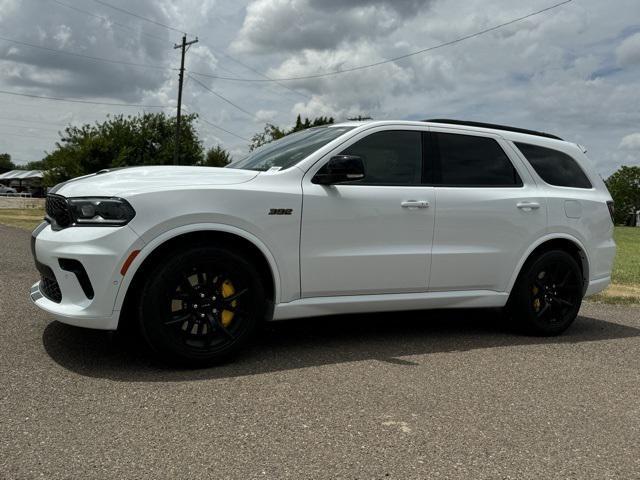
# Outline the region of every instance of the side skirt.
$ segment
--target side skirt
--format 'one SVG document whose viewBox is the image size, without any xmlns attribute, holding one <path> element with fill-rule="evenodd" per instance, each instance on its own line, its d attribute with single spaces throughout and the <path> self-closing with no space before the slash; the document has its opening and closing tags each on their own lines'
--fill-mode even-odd
<svg viewBox="0 0 640 480">
<path fill-rule="evenodd" d="M 340 314 L 394 311 L 451 308 L 497 308 L 502 307 L 507 303 L 508 293 L 483 290 L 459 291 L 372 295 L 343 296 L 306 298 L 286 303 L 277 304 L 274 311 L 273 320 L 282 320 L 296 318 Z"/>
</svg>

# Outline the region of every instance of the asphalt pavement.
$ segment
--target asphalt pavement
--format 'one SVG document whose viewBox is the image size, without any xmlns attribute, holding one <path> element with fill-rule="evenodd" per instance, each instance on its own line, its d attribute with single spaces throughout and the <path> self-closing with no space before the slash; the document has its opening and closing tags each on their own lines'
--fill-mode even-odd
<svg viewBox="0 0 640 480">
<path fill-rule="evenodd" d="M 193 478 L 226 479 L 424 479 L 433 478 L 500 479 L 640 479 L 640 307 L 585 304 L 575 324 L 565 335 L 555 338 L 524 337 L 510 331 L 493 311 L 453 311 L 394 313 L 291 321 L 271 324 L 250 349 L 230 364 L 204 370 L 176 370 L 157 365 L 132 344 L 113 334 L 70 327 L 54 321 L 31 304 L 27 293 L 37 277 L 29 252 L 29 233 L 0 225 L 0 478 L 5 479 L 182 479 Z"/>
</svg>

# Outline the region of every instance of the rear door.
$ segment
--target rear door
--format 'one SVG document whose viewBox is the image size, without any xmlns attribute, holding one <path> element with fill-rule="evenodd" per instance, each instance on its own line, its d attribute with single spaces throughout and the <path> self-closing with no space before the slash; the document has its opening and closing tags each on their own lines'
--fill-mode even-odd
<svg viewBox="0 0 640 480">
<path fill-rule="evenodd" d="M 436 161 L 434 182 L 437 207 L 429 291 L 478 290 L 505 291 L 519 261 L 531 243 L 544 234 L 547 225 L 546 200 L 521 160 L 502 138 L 496 135 L 433 126 L 431 136 Z"/>
<path fill-rule="evenodd" d="M 329 154 L 308 171 L 303 180 L 303 207 L 301 241 L 301 288 L 303 297 L 420 292 L 427 290 L 434 221 L 434 187 L 424 185 L 423 156 L 423 132 L 427 134 L 427 127 L 404 127 L 392 130 L 385 127 L 367 130 Z M 361 181 L 327 186 L 311 183 L 312 176 L 333 156 L 339 154 L 358 155 L 364 160 L 366 177 Z"/>
</svg>

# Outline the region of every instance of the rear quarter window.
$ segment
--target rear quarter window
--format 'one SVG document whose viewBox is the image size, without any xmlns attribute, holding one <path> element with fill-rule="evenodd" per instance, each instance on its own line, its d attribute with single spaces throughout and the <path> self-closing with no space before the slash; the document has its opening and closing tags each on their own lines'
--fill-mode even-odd
<svg viewBox="0 0 640 480">
<path fill-rule="evenodd" d="M 546 183 L 556 186 L 588 189 L 592 188 L 591 183 L 586 175 L 574 159 L 570 156 L 557 150 L 530 144 L 516 142 L 515 145 L 529 162 L 537 173 Z"/>
</svg>

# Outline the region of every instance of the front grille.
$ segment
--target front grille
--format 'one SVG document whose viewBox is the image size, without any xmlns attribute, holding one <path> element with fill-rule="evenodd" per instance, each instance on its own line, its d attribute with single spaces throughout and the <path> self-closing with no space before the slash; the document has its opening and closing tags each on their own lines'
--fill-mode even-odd
<svg viewBox="0 0 640 480">
<path fill-rule="evenodd" d="M 60 303 L 62 299 L 62 295 L 57 281 L 55 277 L 51 278 L 42 276 L 40 284 L 40 290 L 43 295 L 50 300 L 56 303 Z"/>
<path fill-rule="evenodd" d="M 52 228 L 57 229 L 65 228 L 71 225 L 72 221 L 67 202 L 64 197 L 51 194 L 47 196 L 45 206 L 46 215 L 52 224 Z"/>
</svg>

